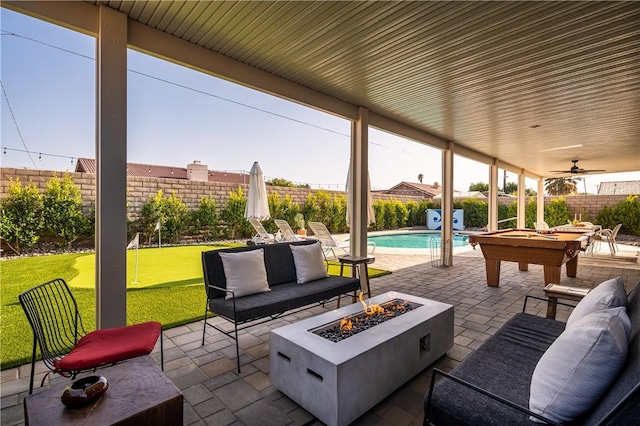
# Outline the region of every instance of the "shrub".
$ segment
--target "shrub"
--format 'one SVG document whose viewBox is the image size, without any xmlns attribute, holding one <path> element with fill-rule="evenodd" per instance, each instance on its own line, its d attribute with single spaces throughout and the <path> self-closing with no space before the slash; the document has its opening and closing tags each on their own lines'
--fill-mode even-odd
<svg viewBox="0 0 640 426">
<path fill-rule="evenodd" d="M 226 203 L 221 212 L 221 217 L 225 224 L 224 236 L 228 238 L 246 238 L 252 236 L 252 228 L 248 221 L 245 219 L 244 215 L 247 199 L 241 186 L 237 191 L 233 191 L 229 193 L 229 198 Z"/>
<path fill-rule="evenodd" d="M 406 208 L 405 204 L 398 200 L 393 200 L 393 205 L 395 212 L 396 222 L 398 227 L 403 227 L 407 226 L 409 214 L 408 209 Z"/>
<path fill-rule="evenodd" d="M 605 228 L 613 229 L 619 223 L 623 223 L 619 232 L 632 235 L 640 235 L 640 203 L 637 195 L 629 195 L 626 199 L 618 203 L 612 207 L 605 206 L 598 214 L 595 221 L 600 224 Z"/>
<path fill-rule="evenodd" d="M 537 202 L 534 198 L 530 198 L 525 207 L 525 227 L 532 229 L 534 228 L 534 223 L 537 222 Z"/>
<path fill-rule="evenodd" d="M 420 213 L 420 206 L 421 202 L 412 201 L 408 201 L 405 205 L 407 212 L 407 226 L 411 226 L 422 225 L 425 223 L 425 212 L 426 208 Z"/>
<path fill-rule="evenodd" d="M 488 223 L 488 204 L 484 201 L 470 198 L 462 201 L 462 207 L 464 210 L 464 223 L 465 227 L 469 227 L 480 228 L 485 227 Z"/>
<path fill-rule="evenodd" d="M 86 232 L 89 222 L 89 220 L 82 215 L 82 201 L 80 189 L 73 183 L 73 179 L 69 173 L 65 173 L 64 177 L 60 179 L 55 175 L 47 182 L 43 197 L 43 208 L 44 228 L 49 234 L 62 240 L 63 245 L 70 248 L 72 242 L 76 240 L 79 236 Z"/>
<path fill-rule="evenodd" d="M 293 199 L 290 195 L 286 195 L 282 200 L 277 192 L 268 195 L 268 201 L 271 218 L 269 221 L 264 224 L 268 231 L 275 233 L 277 230 L 277 226 L 273 223 L 273 219 L 282 219 L 286 221 L 291 225 L 297 226 L 295 220 L 296 215 L 300 213 L 300 208 L 298 204 L 294 203 Z"/>
<path fill-rule="evenodd" d="M 332 195 L 325 191 L 319 191 L 314 194 L 310 194 L 305 204 L 303 211 L 304 216 L 310 221 L 316 221 L 323 222 L 331 233 L 344 232 L 348 229 L 346 225 L 346 195 L 339 193 Z"/>
<path fill-rule="evenodd" d="M 381 229 L 394 229 L 400 227 L 396 213 L 396 206 L 397 200 L 385 200 L 382 204 L 383 207 L 382 212 L 382 219 L 381 223 L 382 227 Z"/>
<path fill-rule="evenodd" d="M 515 205 L 513 202 L 511 205 L 507 205 L 499 204 L 498 207 L 498 221 L 499 221 L 514 217 L 516 216 L 515 210 Z M 511 228 L 515 227 L 516 223 L 514 218 L 513 220 L 498 223 L 498 229 L 502 229 Z"/>
<path fill-rule="evenodd" d="M 150 196 L 143 205 L 141 211 L 141 216 L 143 233 L 150 243 L 155 235 L 157 223 L 160 222 L 160 234 L 162 239 L 167 242 L 173 242 L 177 241 L 184 231 L 186 223 L 188 208 L 173 192 L 171 196 L 165 197 L 161 190 L 154 196 Z"/>
<path fill-rule="evenodd" d="M 43 202 L 42 198 L 34 184 L 30 181 L 24 188 L 17 178 L 16 180 L 10 183 L 7 197 L 0 201 L 0 235 L 10 249 L 17 254 L 21 253 L 22 248 L 27 248 L 31 247 L 37 243 L 40 237 L 40 233 L 43 227 Z"/>
<path fill-rule="evenodd" d="M 218 234 L 218 229 L 219 223 L 215 200 L 211 196 L 207 197 L 202 196 L 198 208 L 189 212 L 189 217 L 188 222 L 189 226 L 189 230 L 192 235 L 197 234 L 202 234 L 203 237 L 208 240 L 215 239 Z"/>
<path fill-rule="evenodd" d="M 549 203 L 545 205 L 545 211 L 544 215 L 545 221 L 551 227 L 567 224 L 572 218 L 572 214 L 569 208 L 566 203 L 566 199 L 563 197 L 559 197 L 555 199 L 552 199 Z"/>
</svg>

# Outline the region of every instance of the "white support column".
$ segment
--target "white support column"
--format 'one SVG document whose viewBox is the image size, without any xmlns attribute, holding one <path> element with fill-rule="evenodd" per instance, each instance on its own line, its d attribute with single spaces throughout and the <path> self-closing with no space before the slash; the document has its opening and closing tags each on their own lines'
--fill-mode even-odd
<svg viewBox="0 0 640 426">
<path fill-rule="evenodd" d="M 539 177 L 537 184 L 537 199 L 536 222 L 540 222 L 544 221 L 544 204 L 545 200 L 544 193 L 544 179 Z"/>
<path fill-rule="evenodd" d="M 442 229 L 441 259 L 444 266 L 453 266 L 453 181 L 454 159 L 454 143 L 449 141 L 447 150 L 443 150 L 442 155 L 442 178 L 443 182 L 441 195 L 442 195 L 441 217 Z"/>
<path fill-rule="evenodd" d="M 126 325 L 126 257 L 127 235 L 126 200 L 127 114 L 127 15 L 105 6 L 100 6 L 98 11 L 99 17 L 99 32 L 97 38 L 97 81 L 96 190 L 96 324 L 98 329 L 117 327 Z"/>
<path fill-rule="evenodd" d="M 524 171 L 523 169 L 518 176 L 518 186 L 517 209 L 517 229 L 524 229 L 526 226 L 525 214 L 526 210 L 526 198 L 525 193 L 526 187 Z"/>
<path fill-rule="evenodd" d="M 368 169 L 368 135 L 369 113 L 366 108 L 358 107 L 358 119 L 352 123 L 351 151 L 350 174 L 349 201 L 351 208 L 350 229 L 351 255 L 362 256 L 367 256 L 368 199 L 367 201 Z"/>
<path fill-rule="evenodd" d="M 494 160 L 493 164 L 490 165 L 489 170 L 489 184 L 488 207 L 488 222 L 487 229 L 492 232 L 498 230 L 498 166 L 496 161 Z"/>
</svg>

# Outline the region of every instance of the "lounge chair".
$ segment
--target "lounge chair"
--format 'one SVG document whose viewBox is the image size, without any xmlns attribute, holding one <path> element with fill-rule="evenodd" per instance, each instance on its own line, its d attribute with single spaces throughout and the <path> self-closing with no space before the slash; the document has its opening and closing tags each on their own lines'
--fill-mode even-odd
<svg viewBox="0 0 640 426">
<path fill-rule="evenodd" d="M 349 254 L 350 243 L 344 242 L 339 242 L 333 237 L 325 225 L 321 222 L 308 222 L 309 226 L 314 234 L 314 237 L 320 241 L 325 259 L 328 259 L 327 256 L 330 251 L 334 258 L 337 258 L 336 250 L 342 250 L 345 254 Z M 372 254 L 375 250 L 376 246 L 374 242 L 368 242 L 367 244 L 371 249 Z"/>
<path fill-rule="evenodd" d="M 257 234 L 252 238 L 253 243 L 257 244 L 261 244 L 274 243 L 275 239 L 273 234 L 267 232 L 261 222 L 254 218 L 249 218 L 248 220 L 253 227 Z"/>
<path fill-rule="evenodd" d="M 274 222 L 278 228 L 282 236 L 281 241 L 290 242 L 298 241 L 303 240 L 303 237 L 296 234 L 294 232 L 290 226 L 287 221 L 280 219 L 274 219 Z"/>
</svg>

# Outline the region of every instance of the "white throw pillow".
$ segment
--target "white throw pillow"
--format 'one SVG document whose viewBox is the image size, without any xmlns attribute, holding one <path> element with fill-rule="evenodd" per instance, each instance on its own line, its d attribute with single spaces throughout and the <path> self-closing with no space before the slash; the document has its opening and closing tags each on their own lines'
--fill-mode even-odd
<svg viewBox="0 0 640 426">
<path fill-rule="evenodd" d="M 290 245 L 294 260 L 296 271 L 297 282 L 300 284 L 328 277 L 327 271 L 325 265 L 321 247 L 319 242 L 308 245 Z"/>
<path fill-rule="evenodd" d="M 631 324 L 625 307 L 616 307 L 595 312 L 580 319 L 566 329 L 546 351 L 540 359 L 534 371 L 531 382 L 529 408 L 533 412 L 560 423 L 567 422 L 588 411 L 602 396 L 617 376 L 627 357 L 628 342 L 631 331 Z M 538 421 L 533 416 L 529 418 L 534 421 Z"/>
<path fill-rule="evenodd" d="M 624 281 L 619 275 L 618 277 L 602 282 L 588 293 L 576 306 L 570 315 L 567 321 L 567 327 L 579 319 L 591 313 L 604 309 L 622 306 L 627 307 L 627 297 L 624 285 Z"/>
<path fill-rule="evenodd" d="M 221 258 L 226 278 L 226 289 L 234 292 L 235 297 L 240 297 L 253 294 L 270 291 L 266 271 L 264 260 L 264 249 L 257 249 L 243 252 L 230 253 L 220 252 L 219 254 Z M 232 299 L 231 295 L 227 294 L 225 299 Z"/>
</svg>

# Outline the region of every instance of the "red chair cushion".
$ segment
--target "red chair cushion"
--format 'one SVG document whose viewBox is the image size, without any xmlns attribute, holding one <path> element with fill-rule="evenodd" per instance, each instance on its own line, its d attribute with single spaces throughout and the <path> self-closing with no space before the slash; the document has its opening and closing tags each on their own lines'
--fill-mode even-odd
<svg viewBox="0 0 640 426">
<path fill-rule="evenodd" d="M 157 322 L 148 322 L 134 325 L 122 327 L 96 330 L 82 337 L 70 353 L 65 356 L 55 364 L 55 371 L 79 371 L 113 363 L 135 357 L 149 354 L 153 349 L 161 332 L 161 324 Z"/>
</svg>

